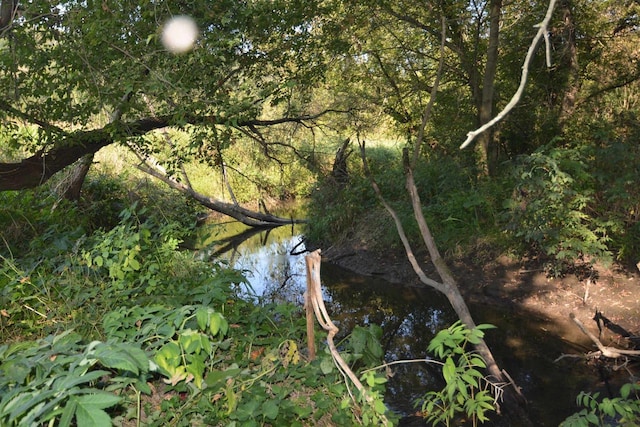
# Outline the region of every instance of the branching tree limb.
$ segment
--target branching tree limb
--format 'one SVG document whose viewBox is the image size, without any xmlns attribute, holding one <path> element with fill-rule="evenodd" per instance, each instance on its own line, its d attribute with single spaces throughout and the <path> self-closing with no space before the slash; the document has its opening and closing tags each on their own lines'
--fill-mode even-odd
<svg viewBox="0 0 640 427">
<path fill-rule="evenodd" d="M 422 204 L 414 180 L 412 170 L 417 161 L 423 141 L 425 128 L 430 118 L 431 111 L 436 95 L 444 60 L 446 22 L 443 17 L 442 22 L 443 31 L 440 49 L 441 57 L 438 71 L 432 90 L 431 97 L 422 116 L 422 120 L 412 158 L 410 160 L 408 149 L 403 150 L 403 160 L 406 178 L 406 187 L 411 199 L 414 216 L 419 228 L 421 235 L 430 255 L 432 261 L 442 281 L 441 283 L 428 277 L 417 260 L 400 219 L 396 212 L 385 199 L 372 175 L 367 162 L 364 142 L 360 142 L 361 153 L 365 174 L 368 178 L 378 198 L 393 219 L 399 236 L 404 247 L 406 255 L 420 281 L 445 295 L 461 321 L 470 329 L 474 329 L 476 325 L 458 287 L 456 280 L 440 254 L 422 211 Z M 484 339 L 474 346 L 487 364 L 487 370 L 492 378 L 497 382 L 512 384 L 514 393 L 508 394 L 512 403 L 518 400 L 525 401 L 519 389 L 508 374 L 500 369 Z M 518 405 L 512 405 L 508 410 L 517 411 Z M 526 418 L 521 421 L 526 424 Z"/>
<path fill-rule="evenodd" d="M 0 111 L 4 111 L 13 116 L 34 124 L 48 132 L 54 140 L 53 144 L 20 162 L 10 163 L 0 163 L 0 191 L 17 190 L 36 187 L 44 183 L 55 174 L 84 156 L 95 153 L 102 148 L 117 142 L 124 142 L 130 138 L 143 135 L 151 131 L 171 126 L 182 126 L 186 124 L 204 126 L 228 125 L 228 120 L 213 116 L 185 115 L 168 115 L 143 118 L 128 122 L 116 121 L 98 129 L 67 132 L 56 126 L 42 121 L 13 107 L 0 99 Z M 305 123 L 330 113 L 345 112 L 336 110 L 326 110 L 316 114 L 266 120 L 258 119 L 241 120 L 236 124 L 240 127 L 265 127 L 289 123 Z"/>
<path fill-rule="evenodd" d="M 520 84 L 517 90 L 507 105 L 491 120 L 479 128 L 468 133 L 466 139 L 459 148 L 464 149 L 479 135 L 503 119 L 519 102 L 525 88 L 530 64 L 533 58 L 533 55 L 540 40 L 544 37 L 546 45 L 546 54 L 547 66 L 551 67 L 550 46 L 548 35 L 549 30 L 548 26 L 552 17 L 555 6 L 556 0 L 550 0 L 548 8 L 544 19 L 541 23 L 537 25 L 538 30 L 529 48 L 523 64 Z"/>
<path fill-rule="evenodd" d="M 632 350 L 620 349 L 614 347 L 606 346 L 592 333 L 588 330 L 580 320 L 571 312 L 570 317 L 571 319 L 586 336 L 595 344 L 602 355 L 607 358 L 615 359 L 624 357 L 629 356 L 640 356 L 640 351 L 636 350 Z"/>
</svg>

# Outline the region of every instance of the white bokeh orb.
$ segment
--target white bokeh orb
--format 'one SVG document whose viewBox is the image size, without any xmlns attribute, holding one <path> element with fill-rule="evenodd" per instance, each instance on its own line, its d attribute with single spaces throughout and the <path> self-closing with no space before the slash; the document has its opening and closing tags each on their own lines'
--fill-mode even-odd
<svg viewBox="0 0 640 427">
<path fill-rule="evenodd" d="M 163 28 L 161 38 L 162 43 L 169 52 L 176 53 L 183 53 L 192 49 L 198 36 L 199 32 L 197 25 L 191 17 L 187 16 L 175 16 L 167 21 Z"/>
</svg>

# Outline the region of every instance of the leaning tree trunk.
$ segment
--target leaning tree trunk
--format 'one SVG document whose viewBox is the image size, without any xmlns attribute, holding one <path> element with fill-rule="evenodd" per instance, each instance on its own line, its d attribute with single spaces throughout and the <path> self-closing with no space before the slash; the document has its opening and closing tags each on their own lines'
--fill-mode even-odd
<svg viewBox="0 0 640 427">
<path fill-rule="evenodd" d="M 442 37 L 440 49 L 440 62 L 429 101 L 424 112 L 411 159 L 407 147 L 403 151 L 403 163 L 405 170 L 407 190 L 410 196 L 415 219 L 432 261 L 442 281 L 441 283 L 428 277 L 418 262 L 412 249 L 399 217 L 395 211 L 386 201 L 382 194 L 369 169 L 367 162 L 364 143 L 360 145 L 364 171 L 381 203 L 393 218 L 398 234 L 402 241 L 408 259 L 421 282 L 435 289 L 445 295 L 457 315 L 467 328 L 472 329 L 476 326 L 466 303 L 450 270 L 441 256 L 422 212 L 422 204 L 413 177 L 413 169 L 418 161 L 425 130 L 428 121 L 434 104 L 444 64 L 444 51 L 446 36 L 446 19 L 442 18 Z M 487 371 L 495 382 L 513 386 L 507 389 L 503 388 L 503 396 L 506 404 L 504 408 L 511 418 L 518 419 L 519 425 L 527 426 L 531 424 L 524 408 L 526 401 L 519 388 L 505 371 L 501 370 L 486 342 L 481 339 L 475 346 L 476 350 L 483 358 L 487 366 Z M 496 4 L 501 5 L 501 0 L 496 0 Z"/>
<path fill-rule="evenodd" d="M 60 195 L 66 199 L 72 201 L 79 201 L 81 190 L 86 177 L 94 159 L 94 154 L 87 154 L 71 166 L 71 170 L 62 183 L 59 191 Z"/>
<path fill-rule="evenodd" d="M 399 236 L 403 244 L 408 259 L 421 282 L 445 295 L 458 317 L 468 329 L 474 329 L 476 325 L 457 284 L 456 280 L 440 254 L 422 212 L 422 206 L 413 177 L 412 169 L 410 165 L 408 151 L 405 147 L 403 154 L 406 177 L 406 187 L 411 199 L 414 216 L 418 224 L 421 235 L 430 255 L 432 262 L 441 278 L 441 282 L 432 279 L 427 276 L 417 260 L 407 237 L 400 219 L 396 212 L 385 200 L 377 184 L 370 173 L 366 159 L 364 144 L 361 144 L 361 152 L 365 173 L 369 178 L 372 186 L 382 204 L 393 218 Z M 500 368 L 486 342 L 481 339 L 475 346 L 476 351 L 483 357 L 487 366 L 487 371 L 493 383 L 497 383 L 512 387 L 503 388 L 504 409 L 510 418 L 518 419 L 519 425 L 526 426 L 531 425 L 524 408 L 526 401 L 519 388 L 505 371 Z"/>
<path fill-rule="evenodd" d="M 287 224 L 302 223 L 307 221 L 293 218 L 283 218 L 267 213 L 256 212 L 241 206 L 236 203 L 229 203 L 207 196 L 196 191 L 192 186 L 188 184 L 189 180 L 185 178 L 186 184 L 179 181 L 167 174 L 160 164 L 153 158 L 142 153 L 131 145 L 130 147 L 143 163 L 137 167 L 142 171 L 164 182 L 172 188 L 190 197 L 202 205 L 212 210 L 228 216 L 248 226 L 255 227 L 276 227 Z"/>
</svg>

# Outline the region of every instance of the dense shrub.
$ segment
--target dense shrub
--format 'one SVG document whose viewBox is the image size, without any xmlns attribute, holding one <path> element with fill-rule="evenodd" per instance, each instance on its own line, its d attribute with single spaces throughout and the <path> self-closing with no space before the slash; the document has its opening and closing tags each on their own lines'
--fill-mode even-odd
<svg viewBox="0 0 640 427">
<path fill-rule="evenodd" d="M 18 246 L 0 260 L 0 376 L 0 424 L 10 426 L 43 424 L 96 426 L 141 424 L 150 425 L 260 425 L 277 421 L 289 425 L 351 425 L 363 419 L 376 420 L 387 410 L 382 401 L 385 376 L 372 372 L 365 374 L 372 400 L 357 396 L 349 397 L 349 390 L 329 353 L 321 352 L 313 362 L 305 359 L 305 317 L 301 307 L 284 304 L 265 307 L 242 299 L 239 289 L 246 280 L 240 272 L 201 259 L 177 246 L 185 229 L 148 209 L 140 209 L 135 203 L 121 212 L 116 226 L 79 234 L 64 221 L 68 206 L 58 205 L 60 231 L 46 220 L 28 245 Z M 382 351 L 377 336 L 359 330 L 343 347 L 343 358 L 364 368 L 381 363 Z M 17 207 L 7 207 L 7 212 L 26 212 L 20 205 L 25 199 L 16 199 Z M 27 223 L 34 223 L 39 213 L 30 211 Z M 47 251 L 45 247 L 56 241 L 65 242 Z"/>
<path fill-rule="evenodd" d="M 564 266 L 569 265 L 585 257 L 594 260 L 611 261 L 613 255 L 606 244 L 610 241 L 609 232 L 611 224 L 604 219 L 590 215 L 590 209 L 594 202 L 596 187 L 583 151 L 578 148 L 563 148 L 550 145 L 540 148 L 530 155 L 518 157 L 513 173 L 516 183 L 513 197 L 504 204 L 508 208 L 507 229 L 517 241 L 524 244 L 524 248 L 551 260 L 550 268 L 561 274 Z"/>
</svg>

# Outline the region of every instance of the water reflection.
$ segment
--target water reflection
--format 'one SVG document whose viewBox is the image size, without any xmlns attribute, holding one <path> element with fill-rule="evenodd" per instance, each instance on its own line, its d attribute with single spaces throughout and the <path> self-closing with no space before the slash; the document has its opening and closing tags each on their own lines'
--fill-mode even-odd
<svg viewBox="0 0 640 427">
<path fill-rule="evenodd" d="M 246 295 L 262 302 L 291 302 L 303 304 L 303 295 L 306 288 L 306 279 L 304 255 L 305 248 L 299 225 L 285 226 L 263 230 L 251 228 L 237 222 L 207 224 L 200 232 L 203 237 L 197 245 L 203 249 L 199 253 L 210 259 L 223 260 L 236 269 L 244 271 L 250 285 Z"/>
<path fill-rule="evenodd" d="M 356 325 L 379 324 L 383 329 L 382 343 L 387 361 L 422 359 L 428 356 L 426 348 L 437 331 L 447 327 L 457 319 L 445 298 L 433 290 L 391 284 L 379 278 L 358 275 L 331 264 L 323 263 L 321 269 L 324 299 L 330 315 L 343 334 L 348 334 Z M 574 411 L 573 402 L 579 391 L 593 389 L 596 378 L 582 365 L 557 364 L 552 361 L 561 353 L 577 352 L 574 346 L 545 331 L 544 323 L 529 314 L 508 312 L 491 307 L 475 305 L 470 307 L 477 322 L 495 324 L 497 329 L 487 331 L 487 341 L 500 365 L 512 375 L 530 401 L 530 408 L 539 426 L 554 426 Z M 292 302 L 302 305 L 306 282 L 304 255 L 304 244 L 298 226 L 287 226 L 258 233 L 250 233 L 236 223 L 213 225 L 209 237 L 201 243 L 203 256 L 225 259 L 231 266 L 246 271 L 252 290 L 249 295 L 262 302 Z M 388 383 L 386 399 L 388 405 L 402 414 L 414 412 L 412 402 L 429 390 L 442 388 L 441 376 L 433 366 L 423 363 L 393 365 L 393 376 Z M 242 245 L 230 237 L 242 234 Z"/>
</svg>

